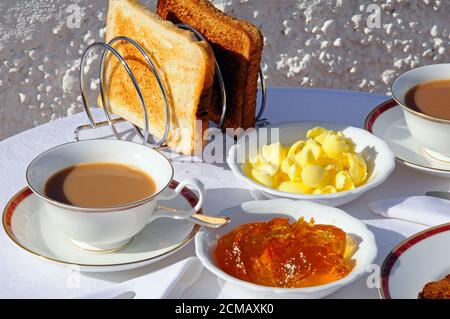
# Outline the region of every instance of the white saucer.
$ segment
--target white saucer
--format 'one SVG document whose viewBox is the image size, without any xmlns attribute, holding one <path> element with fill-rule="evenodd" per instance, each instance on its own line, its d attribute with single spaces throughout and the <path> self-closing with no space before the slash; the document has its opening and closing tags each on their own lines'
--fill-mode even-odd
<svg viewBox="0 0 450 319">
<path fill-rule="evenodd" d="M 426 283 L 440 280 L 450 274 L 450 254 L 447 253 L 450 242 L 450 223 L 430 228 L 412 236 L 404 241 L 394 248 L 386 258 L 381 269 L 381 285 L 379 291 L 382 298 L 389 299 L 416 299 Z"/>
<path fill-rule="evenodd" d="M 411 168 L 433 175 L 445 177 L 450 177 L 450 162 L 440 160 L 423 147 L 419 142 L 412 137 L 407 127 L 401 107 L 393 100 L 388 100 L 375 108 L 367 117 L 365 121 L 365 129 L 384 140 L 395 154 L 397 161 Z"/>
<path fill-rule="evenodd" d="M 27 187 L 16 194 L 5 207 L 2 220 L 5 231 L 11 240 L 21 248 L 34 255 L 61 265 L 78 265 L 81 271 L 94 272 L 119 271 L 141 267 L 154 262 L 173 253 L 188 243 L 194 236 L 200 227 L 188 221 L 163 218 L 155 220 L 133 239 L 128 246 L 117 252 L 111 253 L 99 253 L 91 252 L 75 247 L 66 236 L 50 223 L 38 197 Z M 197 196 L 185 187 L 180 196 L 170 201 L 170 207 L 185 209 L 196 206 Z M 175 188 L 178 182 L 172 180 L 170 187 Z"/>
</svg>

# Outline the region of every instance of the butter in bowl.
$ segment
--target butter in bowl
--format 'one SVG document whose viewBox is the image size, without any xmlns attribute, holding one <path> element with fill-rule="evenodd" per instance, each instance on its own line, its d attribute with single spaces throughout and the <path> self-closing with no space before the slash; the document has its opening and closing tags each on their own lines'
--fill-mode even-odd
<svg viewBox="0 0 450 319">
<path fill-rule="evenodd" d="M 247 182 L 258 199 L 286 198 L 303 200 L 307 200 L 331 206 L 339 206 L 354 200 L 370 189 L 380 184 L 386 180 L 395 167 L 394 156 L 385 142 L 366 131 L 358 128 L 345 125 L 319 122 L 298 122 L 296 123 L 287 123 L 255 130 L 243 135 L 229 151 L 227 162 L 235 176 Z"/>
</svg>

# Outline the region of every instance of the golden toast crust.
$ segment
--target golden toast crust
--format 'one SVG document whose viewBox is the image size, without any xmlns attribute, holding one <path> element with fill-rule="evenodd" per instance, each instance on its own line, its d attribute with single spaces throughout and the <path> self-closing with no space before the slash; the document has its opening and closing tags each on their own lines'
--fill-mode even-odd
<svg viewBox="0 0 450 319">
<path fill-rule="evenodd" d="M 190 154 L 199 149 L 195 144 L 202 141 L 202 135 L 208 124 L 205 110 L 211 102 L 211 94 L 214 77 L 214 57 L 210 46 L 204 42 L 199 42 L 191 32 L 179 29 L 170 22 L 161 19 L 136 0 L 110 0 L 107 21 L 106 42 L 117 36 L 128 36 L 140 44 L 146 51 L 152 59 L 161 78 L 167 93 L 168 101 L 171 108 L 171 129 L 167 143 L 173 149 L 181 153 Z M 165 114 L 162 94 L 154 75 L 144 58 L 135 47 L 125 41 L 119 41 L 113 46 L 125 59 L 129 65 L 141 89 L 148 109 L 147 113 L 149 120 L 150 132 L 158 138 L 162 137 L 165 127 Z M 108 84 L 109 98 L 112 111 L 140 127 L 144 127 L 144 118 L 141 104 L 130 78 L 118 60 L 110 54 L 105 63 L 105 78 L 109 80 Z M 198 131 L 196 120 L 202 121 L 202 130 Z"/>
</svg>

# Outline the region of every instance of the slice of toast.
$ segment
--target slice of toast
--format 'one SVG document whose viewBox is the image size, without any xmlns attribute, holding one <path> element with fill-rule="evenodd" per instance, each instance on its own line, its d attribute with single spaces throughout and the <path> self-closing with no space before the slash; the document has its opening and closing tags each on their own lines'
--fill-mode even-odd
<svg viewBox="0 0 450 319">
<path fill-rule="evenodd" d="M 215 69 L 215 60 L 210 45 L 203 41 L 198 41 L 190 31 L 182 30 L 169 21 L 165 21 L 135 0 L 109 0 L 109 5 L 106 28 L 106 42 L 117 36 L 127 36 L 134 40 L 142 46 L 153 61 L 165 87 L 171 112 L 171 128 L 167 143 L 170 148 L 180 153 L 189 154 L 201 152 L 202 148 L 203 132 L 208 127 L 207 108 L 211 101 Z M 163 97 L 153 72 L 139 51 L 128 42 L 120 41 L 113 46 L 124 58 L 129 65 L 141 89 L 147 108 L 147 113 L 149 121 L 149 131 L 158 139 L 163 136 L 166 121 Z M 144 124 L 144 118 L 141 104 L 131 79 L 123 66 L 112 54 L 108 54 L 105 64 L 105 76 L 111 111 L 142 128 Z"/>
<path fill-rule="evenodd" d="M 227 110 L 224 126 L 234 128 L 241 127 L 245 129 L 254 126 L 255 122 L 258 74 L 263 47 L 263 38 L 259 29 L 247 21 L 234 18 L 217 9 L 207 0 L 158 0 L 157 11 L 161 17 L 176 23 L 182 22 L 193 27 L 202 33 L 211 45 L 222 72 L 227 94 Z M 221 107 L 220 92 L 215 82 L 213 102 L 209 110 L 210 119 L 218 124 L 222 112 Z"/>
<path fill-rule="evenodd" d="M 426 284 L 423 288 L 423 289 L 419 294 L 419 299 L 450 299 L 450 275 L 449 273 L 446 277 L 438 281 L 434 282 L 430 282 Z"/>
</svg>

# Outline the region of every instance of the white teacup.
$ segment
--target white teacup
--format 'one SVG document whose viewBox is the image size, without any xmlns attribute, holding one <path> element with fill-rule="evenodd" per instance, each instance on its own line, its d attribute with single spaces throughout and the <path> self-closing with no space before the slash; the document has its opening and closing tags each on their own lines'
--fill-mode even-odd
<svg viewBox="0 0 450 319">
<path fill-rule="evenodd" d="M 169 160 L 159 152 L 143 145 L 125 141 L 101 139 L 94 139 L 64 144 L 46 151 L 35 158 L 29 165 L 26 172 L 27 184 L 35 194 L 40 197 L 51 221 L 68 236 L 75 245 L 87 250 L 98 251 L 114 251 L 123 247 L 150 222 L 159 217 L 167 217 L 175 219 L 185 219 L 199 211 L 203 204 L 204 186 L 199 180 L 192 178 L 184 180 L 173 190 L 168 187 L 173 177 L 174 170 Z M 140 169 L 152 177 L 156 184 L 156 192 L 151 196 L 136 202 L 110 208 L 86 208 L 78 207 L 59 202 L 49 198 L 45 194 L 45 184 L 52 175 L 65 168 L 84 162 L 107 162 L 131 165 Z M 199 194 L 199 200 L 195 207 L 187 210 L 169 209 L 163 209 L 157 206 L 158 201 L 171 199 L 177 196 L 187 184 L 197 190 Z"/>
<path fill-rule="evenodd" d="M 393 83 L 391 89 L 393 97 L 402 108 L 408 128 L 412 136 L 417 140 L 425 147 L 425 151 L 431 156 L 441 160 L 450 160 L 450 121 L 433 117 L 416 111 L 408 107 L 405 102 L 406 93 L 412 88 L 421 83 L 429 81 L 438 80 L 450 79 L 450 62 L 443 64 L 437 64 L 419 67 L 406 72 L 399 76 Z"/>
</svg>

